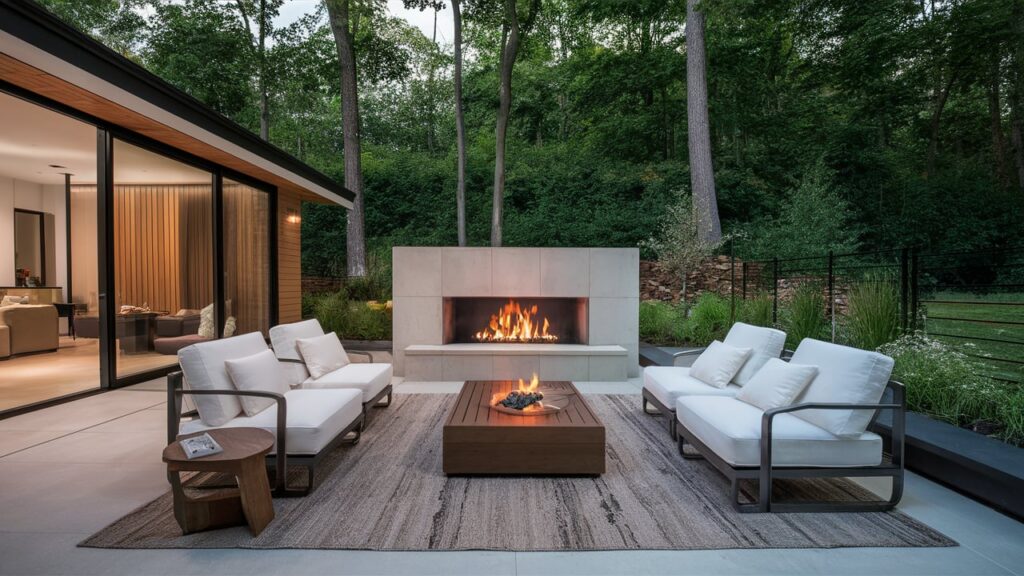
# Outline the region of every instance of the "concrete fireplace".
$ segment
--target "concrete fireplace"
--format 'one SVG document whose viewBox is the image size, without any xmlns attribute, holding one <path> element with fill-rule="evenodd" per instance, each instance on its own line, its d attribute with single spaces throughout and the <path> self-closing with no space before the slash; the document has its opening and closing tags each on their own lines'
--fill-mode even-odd
<svg viewBox="0 0 1024 576">
<path fill-rule="evenodd" d="M 411 381 L 438 381 L 528 378 L 534 371 L 543 379 L 562 379 L 582 381 L 620 381 L 639 374 L 638 354 L 639 254 L 635 248 L 510 248 L 400 247 L 393 248 L 394 340 L 395 373 Z"/>
</svg>

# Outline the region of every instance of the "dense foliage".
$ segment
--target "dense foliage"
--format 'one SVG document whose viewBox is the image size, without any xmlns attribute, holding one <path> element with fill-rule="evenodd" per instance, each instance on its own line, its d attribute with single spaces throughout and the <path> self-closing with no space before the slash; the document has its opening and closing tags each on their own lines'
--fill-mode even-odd
<svg viewBox="0 0 1024 576">
<path fill-rule="evenodd" d="M 1020 133 L 1024 107 L 1024 10 L 1023 0 L 953 0 L 917 3 L 910 0 L 705 1 L 712 145 L 723 228 L 736 236 L 739 256 L 758 257 L 907 244 L 956 249 L 1022 242 L 1024 158 Z M 680 1 L 546 0 L 516 63 L 509 144 L 504 237 L 506 245 L 636 245 L 656 231 L 658 218 L 677 190 L 687 190 L 684 7 Z M 437 45 L 404 21 L 388 15 L 379 0 L 355 2 L 366 196 L 366 228 L 370 246 L 455 243 L 455 150 L 450 45 Z M 45 0 L 45 5 L 255 132 L 259 130 L 257 63 L 238 5 L 253 7 L 257 1 Z M 340 181 L 342 174 L 340 92 L 333 39 L 319 8 L 305 18 L 271 31 L 266 63 L 271 141 Z M 487 243 L 493 170 L 499 29 L 484 11 L 468 10 L 465 20 L 465 105 L 468 140 L 467 209 L 469 244 Z M 340 274 L 344 269 L 344 216 L 338 207 L 308 205 L 304 212 L 304 265 L 309 274 Z"/>
</svg>

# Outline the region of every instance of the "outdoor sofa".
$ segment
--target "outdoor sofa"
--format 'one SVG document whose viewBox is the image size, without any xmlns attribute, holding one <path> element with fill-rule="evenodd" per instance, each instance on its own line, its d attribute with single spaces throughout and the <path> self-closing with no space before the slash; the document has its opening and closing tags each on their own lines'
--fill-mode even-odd
<svg viewBox="0 0 1024 576">
<path fill-rule="evenodd" d="M 353 354 L 366 356 L 372 362 L 366 363 L 352 363 L 346 358 L 343 366 L 317 378 L 312 376 L 297 346 L 297 340 L 322 337 L 326 335 L 318 320 L 310 319 L 304 321 L 274 326 L 269 331 L 272 346 L 278 359 L 287 364 L 290 384 L 301 389 L 355 389 L 361 392 L 364 414 L 368 412 L 368 408 L 390 406 L 393 392 L 391 382 L 394 367 L 389 363 L 374 363 L 372 354 L 368 352 L 342 351 L 349 356 Z M 381 402 L 386 396 L 386 402 Z"/>
<path fill-rule="evenodd" d="M 677 438 L 675 412 L 677 400 L 681 397 L 694 395 L 703 396 L 711 395 L 733 397 L 738 393 L 742 385 L 747 382 L 768 359 L 780 357 L 784 351 L 786 334 L 779 330 L 737 322 L 730 329 L 723 342 L 734 347 L 751 349 L 751 355 L 725 388 L 717 388 L 691 376 L 689 367 L 673 366 L 649 366 L 643 370 L 642 407 L 649 414 L 648 405 L 652 406 L 668 419 L 668 430 L 673 440 Z M 702 354 L 706 348 L 681 351 L 673 355 L 673 360 Z"/>
<path fill-rule="evenodd" d="M 231 361 L 244 363 L 258 355 L 264 359 L 269 355 L 274 373 L 277 362 L 260 333 L 255 332 L 233 337 L 197 343 L 184 348 L 177 353 L 181 370 L 168 375 L 168 443 L 175 441 L 179 435 L 226 427 L 253 427 L 265 429 L 275 435 L 275 448 L 267 458 L 267 463 L 275 472 L 275 495 L 306 495 L 313 487 L 314 468 L 321 458 L 343 442 L 357 443 L 361 435 L 364 421 L 361 391 L 354 389 L 290 389 L 285 379 L 283 370 L 273 375 L 276 381 L 267 389 L 238 389 L 245 382 L 234 382 L 227 363 Z M 287 471 L 289 464 L 305 467 L 307 474 L 305 486 L 297 491 L 288 488 Z M 246 399 L 272 399 L 272 404 L 255 414 L 247 415 L 242 406 Z M 182 422 L 182 400 L 184 395 L 192 395 L 198 412 L 198 417 Z"/>
<path fill-rule="evenodd" d="M 882 354 L 805 338 L 788 361 L 796 367 L 814 367 L 816 373 L 791 403 L 765 410 L 736 397 L 703 395 L 680 395 L 675 406 L 679 451 L 685 458 L 705 458 L 731 481 L 731 503 L 740 512 L 882 511 L 892 509 L 902 497 L 904 471 L 903 452 L 905 417 L 904 386 L 889 379 L 894 364 L 892 359 Z M 819 478 L 824 477 L 889 477 L 892 481 L 891 496 L 882 501 L 772 503 L 772 487 L 774 478 Z M 869 430 L 882 410 L 892 410 L 891 439 L 887 448 L 881 436 Z M 752 502 L 741 502 L 741 479 L 758 481 L 758 499 Z M 687 451 L 688 444 L 697 452 Z"/>
</svg>

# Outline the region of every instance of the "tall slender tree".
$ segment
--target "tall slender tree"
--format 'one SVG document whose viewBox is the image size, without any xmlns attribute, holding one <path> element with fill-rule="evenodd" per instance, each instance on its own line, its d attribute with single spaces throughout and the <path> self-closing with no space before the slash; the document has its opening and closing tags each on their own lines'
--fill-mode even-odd
<svg viewBox="0 0 1024 576">
<path fill-rule="evenodd" d="M 457 150 L 457 186 L 456 193 L 457 215 L 458 241 L 459 246 L 467 246 L 466 227 L 466 135 L 462 90 L 462 68 L 463 64 L 462 45 L 462 20 L 460 0 L 451 0 L 453 15 L 454 69 L 454 89 Z"/>
<path fill-rule="evenodd" d="M 272 33 L 272 18 L 276 15 L 283 0 L 248 0 L 236 0 L 235 4 L 239 12 L 246 30 L 252 41 L 250 45 L 252 56 L 256 63 L 259 118 L 260 124 L 259 130 L 261 139 L 268 142 L 270 121 L 268 97 L 268 80 L 267 51 L 266 40 Z M 256 19 L 254 31 L 252 19 Z"/>
<path fill-rule="evenodd" d="M 694 209 L 698 224 L 698 231 L 701 241 L 712 244 L 720 242 L 722 235 L 717 203 L 710 136 L 706 71 L 705 30 L 705 17 L 698 5 L 700 0 L 687 0 L 686 37 L 688 142 L 690 166 L 690 176 Z"/>
<path fill-rule="evenodd" d="M 353 206 L 347 216 L 347 237 L 346 241 L 347 275 L 351 277 L 361 277 L 366 275 L 366 253 L 364 223 L 364 199 L 361 160 L 361 145 L 356 60 L 352 14 L 350 7 L 351 0 L 324 0 L 328 12 L 329 24 L 335 40 L 339 63 L 341 83 L 344 166 L 345 186 L 354 193 Z"/>
<path fill-rule="evenodd" d="M 520 19 L 517 0 L 504 0 L 504 13 L 502 19 L 502 26 L 499 67 L 499 104 L 496 121 L 495 167 L 494 175 L 491 237 L 491 245 L 497 247 L 502 246 L 503 204 L 506 174 L 505 165 L 507 132 L 512 100 L 512 75 L 514 66 L 523 38 L 531 28 L 540 10 L 540 0 L 529 0 L 525 17 Z"/>
</svg>

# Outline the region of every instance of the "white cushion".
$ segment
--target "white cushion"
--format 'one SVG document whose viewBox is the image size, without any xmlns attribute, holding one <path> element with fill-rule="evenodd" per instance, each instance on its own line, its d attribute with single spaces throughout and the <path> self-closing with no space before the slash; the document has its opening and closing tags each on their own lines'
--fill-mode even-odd
<svg viewBox="0 0 1024 576">
<path fill-rule="evenodd" d="M 814 365 L 818 367 L 818 374 L 797 399 L 795 403 L 841 403 L 874 404 L 880 401 L 892 371 L 894 363 L 893 359 L 882 354 L 805 338 L 800 344 L 791 359 L 792 363 Z M 805 410 L 796 413 L 801 418 L 840 436 L 858 436 L 864 431 L 874 414 L 873 410 Z"/>
<path fill-rule="evenodd" d="M 751 348 L 752 352 L 746 362 L 733 378 L 732 382 L 743 387 L 760 369 L 770 358 L 780 358 L 785 345 L 786 337 L 785 332 L 771 328 L 760 327 L 738 322 L 732 326 L 723 343 L 740 348 Z"/>
<path fill-rule="evenodd" d="M 225 367 L 236 389 L 243 391 L 254 391 L 271 392 L 283 394 L 289 391 L 290 387 L 286 382 L 278 360 L 272 350 L 266 349 L 260 353 L 242 358 L 225 361 Z M 263 397 L 239 396 L 243 412 L 248 416 L 252 416 L 266 409 L 275 403 L 275 399 Z"/>
<path fill-rule="evenodd" d="M 335 332 L 324 335 L 308 338 L 301 338 L 295 341 L 297 346 L 311 378 L 317 379 L 350 363 L 349 359 Z"/>
<path fill-rule="evenodd" d="M 271 344 L 277 357 L 281 359 L 302 360 L 296 345 L 296 339 L 321 336 L 325 334 L 317 319 L 312 319 L 298 322 L 274 326 L 269 331 Z"/>
<path fill-rule="evenodd" d="M 285 394 L 287 413 L 286 443 L 287 453 L 294 455 L 315 455 L 362 414 L 361 397 L 358 390 L 292 390 Z M 184 434 L 206 430 L 213 428 L 246 427 L 262 428 L 276 435 L 277 406 L 275 405 L 253 416 L 240 416 L 227 422 L 222 426 L 209 426 L 199 420 L 183 422 L 179 433 Z"/>
<path fill-rule="evenodd" d="M 716 340 L 702 352 L 690 367 L 690 376 L 717 388 L 725 388 L 744 364 L 752 352 L 751 348 L 738 348 Z"/>
<path fill-rule="evenodd" d="M 198 336 L 209 339 L 216 338 L 216 334 L 214 318 L 214 304 L 210 304 L 200 310 L 200 322 L 197 331 Z"/>
<path fill-rule="evenodd" d="M 802 392 L 817 373 L 817 367 L 786 362 L 778 358 L 771 358 L 741 390 L 735 398 L 766 411 L 772 409 L 791 405 L 796 397 Z"/>
<path fill-rule="evenodd" d="M 683 367 L 651 366 L 643 369 L 643 388 L 647 390 L 665 406 L 671 410 L 675 409 L 676 401 L 680 396 L 695 395 L 707 395 L 734 396 L 739 392 L 740 387 L 730 384 L 724 388 L 716 388 L 688 375 L 690 368 Z"/>
<path fill-rule="evenodd" d="M 380 363 L 350 363 L 317 379 L 310 378 L 301 384 L 304 389 L 332 389 L 336 388 L 357 389 L 362 392 L 362 402 L 368 402 L 383 390 L 391 381 L 393 370 L 392 364 Z"/>
<path fill-rule="evenodd" d="M 236 390 L 225 367 L 225 361 L 250 356 L 268 349 L 261 333 L 255 332 L 234 337 L 197 343 L 178 350 L 178 360 L 184 374 L 184 380 L 187 388 L 197 390 Z M 242 407 L 237 397 L 222 395 L 198 395 L 191 396 L 204 423 L 209 426 L 220 426 L 242 412 Z"/>
<path fill-rule="evenodd" d="M 733 398 L 709 396 L 680 397 L 675 408 L 678 423 L 729 464 L 738 467 L 760 467 L 760 442 L 763 411 L 751 405 Z M 855 437 L 839 437 L 791 414 L 780 414 L 773 419 L 773 466 L 843 467 L 874 466 L 882 462 L 882 439 L 874 433 L 864 432 Z"/>
</svg>

